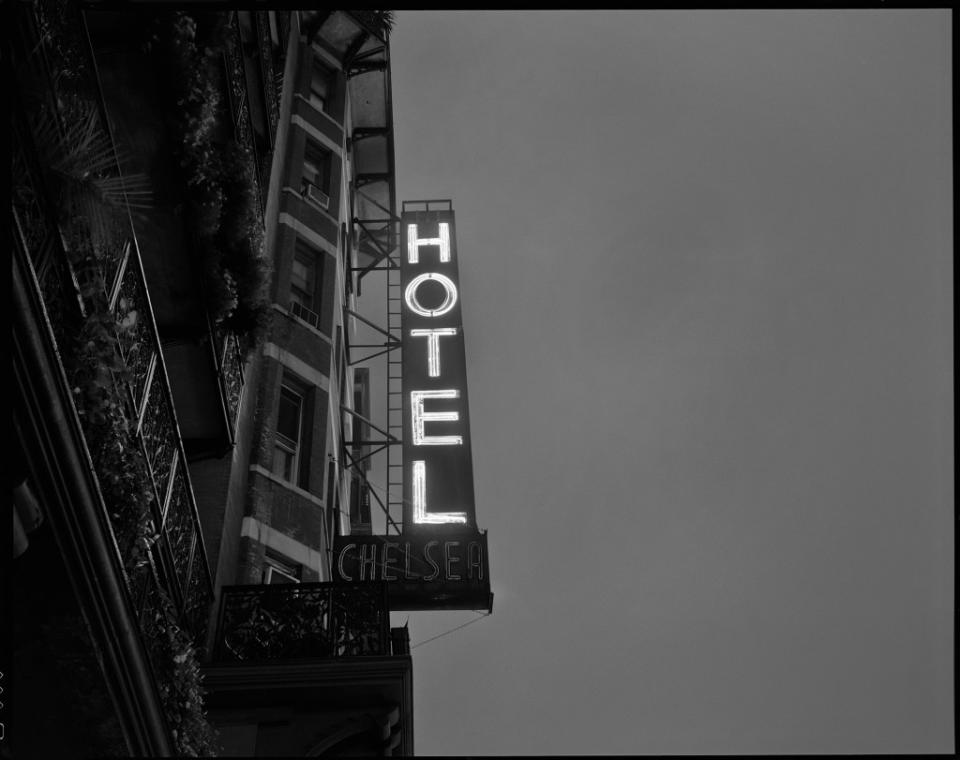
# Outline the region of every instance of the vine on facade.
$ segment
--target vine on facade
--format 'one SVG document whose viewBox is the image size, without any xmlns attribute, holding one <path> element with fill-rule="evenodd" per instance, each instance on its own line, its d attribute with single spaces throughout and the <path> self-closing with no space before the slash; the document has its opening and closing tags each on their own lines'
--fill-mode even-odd
<svg viewBox="0 0 960 760">
<path fill-rule="evenodd" d="M 271 312 L 268 290 L 272 270 L 264 250 L 264 232 L 257 201 L 255 163 L 250 147 L 232 139 L 230 118 L 221 99 L 217 73 L 226 43 L 225 15 L 213 20 L 200 42 L 197 22 L 184 12 L 160 17 L 148 47 L 169 64 L 162 68 L 170 73 L 167 83 L 180 169 L 188 202 L 188 211 L 198 238 L 208 305 L 215 322 L 238 336 L 247 351 L 259 344 L 267 332 Z"/>
</svg>

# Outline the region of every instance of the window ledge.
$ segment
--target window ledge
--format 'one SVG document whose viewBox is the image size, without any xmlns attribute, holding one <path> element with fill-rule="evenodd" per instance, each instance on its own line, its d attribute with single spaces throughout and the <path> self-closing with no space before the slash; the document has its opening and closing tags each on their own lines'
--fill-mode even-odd
<svg viewBox="0 0 960 760">
<path fill-rule="evenodd" d="M 309 100 L 309 98 L 300 93 L 295 93 L 294 97 L 304 102 L 316 113 L 321 115 L 342 131 L 344 128 L 343 122 L 339 121 L 328 113 L 328 112 L 320 108 Z"/>
</svg>

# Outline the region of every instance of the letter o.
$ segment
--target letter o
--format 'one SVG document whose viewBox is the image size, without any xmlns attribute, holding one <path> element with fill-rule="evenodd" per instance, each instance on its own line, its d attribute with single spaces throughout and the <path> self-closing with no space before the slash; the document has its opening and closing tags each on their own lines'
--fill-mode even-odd
<svg viewBox="0 0 960 760">
<path fill-rule="evenodd" d="M 412 280 L 405 290 L 405 301 L 410 310 L 421 316 L 428 317 L 435 317 L 444 315 L 453 308 L 457 300 L 457 288 L 451 279 L 439 273 L 423 273 Z M 423 307 L 416 298 L 416 292 L 420 285 L 427 280 L 437 281 L 444 289 L 446 293 L 445 300 L 437 309 L 430 310 Z"/>
</svg>

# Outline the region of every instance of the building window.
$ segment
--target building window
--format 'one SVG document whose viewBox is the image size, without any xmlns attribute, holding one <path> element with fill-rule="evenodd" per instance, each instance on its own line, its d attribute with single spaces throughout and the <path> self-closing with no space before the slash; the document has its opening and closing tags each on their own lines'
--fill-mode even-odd
<svg viewBox="0 0 960 760">
<path fill-rule="evenodd" d="M 314 57 L 310 90 L 309 101 L 320 110 L 329 114 L 335 92 L 336 72 Z"/>
<path fill-rule="evenodd" d="M 301 442 L 305 404 L 304 395 L 285 383 L 281 388 L 275 440 L 273 471 L 275 475 L 294 484 L 298 483 L 301 454 Z"/>
<path fill-rule="evenodd" d="M 331 176 L 330 170 L 332 153 L 328 150 L 308 141 L 306 146 L 302 179 L 301 192 L 304 198 L 325 210 L 329 209 L 330 200 L 329 196 Z"/>
<path fill-rule="evenodd" d="M 275 552 L 268 549 L 264 558 L 263 584 L 279 584 L 300 583 L 302 576 L 302 565 L 290 561 Z"/>
<path fill-rule="evenodd" d="M 319 328 L 319 321 L 320 299 L 323 262 L 322 255 L 299 240 L 296 246 L 291 275 L 290 296 L 290 310 L 298 317 L 309 323 L 312 327 Z"/>
<path fill-rule="evenodd" d="M 369 535 L 372 531 L 371 511 L 369 485 L 358 477 L 354 477 L 351 484 L 350 501 L 350 511 L 351 533 Z"/>
</svg>

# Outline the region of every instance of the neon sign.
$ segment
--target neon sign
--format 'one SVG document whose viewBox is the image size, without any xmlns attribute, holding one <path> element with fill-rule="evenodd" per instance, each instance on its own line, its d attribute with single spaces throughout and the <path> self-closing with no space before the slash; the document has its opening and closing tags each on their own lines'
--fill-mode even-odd
<svg viewBox="0 0 960 760">
<path fill-rule="evenodd" d="M 427 317 L 437 317 L 445 315 L 453 309 L 457 301 L 457 290 L 455 284 L 447 277 L 438 273 L 430 272 L 419 275 L 408 284 L 404 292 L 405 301 L 409 309 L 417 315 Z M 445 299 L 437 308 L 428 309 L 422 306 L 417 298 L 417 290 L 421 284 L 430 281 L 438 282 L 443 288 L 445 292 Z"/>
<path fill-rule="evenodd" d="M 333 569 L 335 578 L 347 582 L 387 582 L 391 610 L 420 610 L 451 609 L 492 610 L 492 596 L 490 592 L 486 533 L 460 531 L 441 535 L 425 531 L 402 535 L 372 535 L 338 536 L 335 543 Z"/>
<path fill-rule="evenodd" d="M 440 377 L 440 363 L 439 338 L 442 336 L 451 336 L 457 334 L 457 328 L 436 328 L 434 329 L 411 329 L 408 334 L 412 337 L 422 337 L 424 336 L 428 338 L 428 375 L 431 377 Z"/>
<path fill-rule="evenodd" d="M 459 292 L 459 279 L 452 211 L 406 212 L 401 225 L 405 236 L 401 270 L 403 345 L 404 451 L 405 483 L 403 529 L 447 525 L 475 525 L 472 472 L 466 392 L 465 352 Z"/>
<path fill-rule="evenodd" d="M 492 611 L 486 536 L 476 525 L 464 343 L 456 241 L 453 210 L 404 211 L 401 222 L 401 314 L 403 451 L 403 526 L 400 535 L 351 535 L 334 537 L 333 577 L 337 581 L 387 581 L 391 610 L 457 609 Z"/>
<path fill-rule="evenodd" d="M 345 543 L 337 555 L 337 568 L 342 579 L 349 582 L 371 580 L 411 580 L 438 581 L 483 580 L 485 576 L 485 542 L 479 539 L 465 541 L 432 539 L 427 541 L 391 540 L 387 537 L 363 537 Z"/>
</svg>

